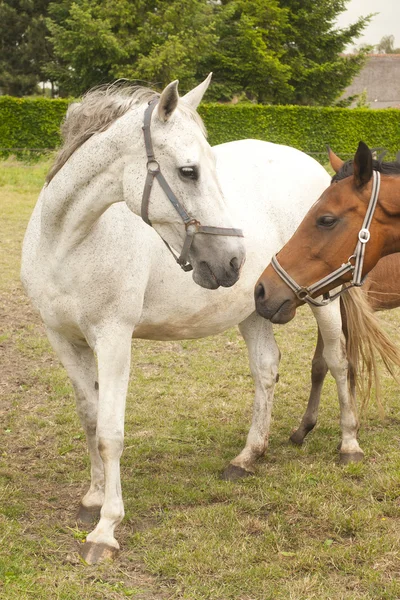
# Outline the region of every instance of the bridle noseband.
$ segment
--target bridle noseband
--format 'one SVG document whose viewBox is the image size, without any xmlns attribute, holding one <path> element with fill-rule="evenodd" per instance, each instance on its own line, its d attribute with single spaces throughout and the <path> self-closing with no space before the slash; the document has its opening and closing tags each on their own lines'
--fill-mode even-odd
<svg viewBox="0 0 400 600">
<path fill-rule="evenodd" d="M 153 147 L 150 130 L 152 113 L 160 98 L 155 98 L 149 102 L 144 115 L 143 129 L 147 159 L 147 175 L 142 196 L 141 217 L 148 225 L 152 226 L 148 216 L 150 196 L 154 179 L 157 179 L 159 184 L 169 200 L 184 222 L 186 231 L 186 236 L 180 256 L 177 256 L 167 242 L 163 240 L 177 262 L 184 271 L 190 271 L 193 267 L 188 261 L 188 256 L 194 237 L 197 233 L 230 236 L 243 237 L 243 233 L 241 229 L 206 226 L 201 225 L 197 220 L 188 214 L 185 208 L 179 201 L 161 172 L 159 164 L 155 157 Z"/>
<path fill-rule="evenodd" d="M 362 272 L 365 253 L 365 247 L 370 238 L 370 232 L 369 230 L 374 212 L 376 207 L 380 188 L 380 173 L 374 170 L 373 173 L 373 182 L 371 195 L 369 203 L 362 227 L 358 234 L 358 241 L 354 253 L 349 258 L 347 262 L 331 273 L 308 287 L 303 287 L 297 284 L 295 280 L 287 273 L 279 263 L 275 254 L 272 258 L 270 263 L 278 274 L 300 300 L 304 301 L 314 306 L 324 306 L 334 300 L 350 288 L 362 286 L 365 280 L 362 276 Z M 323 296 L 323 300 L 320 303 L 311 296 L 338 279 L 347 272 L 353 272 L 353 279 L 348 285 L 344 285 L 340 291 L 332 295 L 329 292 Z"/>
</svg>

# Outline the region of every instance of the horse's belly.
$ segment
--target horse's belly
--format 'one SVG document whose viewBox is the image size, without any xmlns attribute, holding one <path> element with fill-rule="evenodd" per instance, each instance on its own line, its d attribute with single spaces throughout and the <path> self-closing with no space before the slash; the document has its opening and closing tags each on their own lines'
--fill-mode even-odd
<svg viewBox="0 0 400 600">
<path fill-rule="evenodd" d="M 151 318 L 144 318 L 134 329 L 133 338 L 139 338 L 166 341 L 185 339 L 201 338 L 220 333 L 242 321 L 253 312 L 254 308 L 251 296 L 247 296 L 247 298 L 239 297 L 237 302 L 232 306 L 228 307 L 224 304 L 218 305 L 215 302 L 196 311 L 192 311 L 191 314 L 181 311 L 173 311 L 164 314 L 163 318 L 147 315 Z"/>
<path fill-rule="evenodd" d="M 182 277 L 177 265 L 173 264 L 167 276 L 158 279 L 158 286 L 153 281 L 149 288 L 150 292 L 146 294 L 141 317 L 134 330 L 133 337 L 158 340 L 174 340 L 204 337 L 219 333 L 241 322 L 249 316 L 255 309 L 253 292 L 255 283 L 262 270 L 265 259 L 269 260 L 269 256 L 263 244 L 255 244 L 254 248 L 247 243 L 247 259 L 237 283 L 229 288 L 219 288 L 215 290 L 208 290 L 197 286 L 189 273 Z"/>
</svg>

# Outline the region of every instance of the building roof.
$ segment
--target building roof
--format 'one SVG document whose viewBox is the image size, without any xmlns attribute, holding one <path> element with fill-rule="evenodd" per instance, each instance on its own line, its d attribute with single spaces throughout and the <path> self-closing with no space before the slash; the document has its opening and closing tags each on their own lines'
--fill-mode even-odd
<svg viewBox="0 0 400 600">
<path fill-rule="evenodd" d="M 400 107 L 400 54 L 371 54 L 368 58 L 361 72 L 356 76 L 351 85 L 346 88 L 342 98 L 362 94 L 365 90 L 367 94 L 366 102 L 369 103 L 371 108 L 377 108 Z M 356 102 L 351 105 L 356 106 Z"/>
</svg>

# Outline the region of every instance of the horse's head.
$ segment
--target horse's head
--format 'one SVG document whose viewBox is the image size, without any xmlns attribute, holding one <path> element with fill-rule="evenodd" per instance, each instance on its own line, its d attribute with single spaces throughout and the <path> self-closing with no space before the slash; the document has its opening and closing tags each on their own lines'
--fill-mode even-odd
<svg viewBox="0 0 400 600">
<path fill-rule="evenodd" d="M 174 81 L 166 87 L 159 97 L 155 96 L 143 112 L 144 134 L 135 150 L 138 154 L 137 160 L 128 162 L 124 171 L 124 196 L 128 206 L 150 224 L 176 253 L 181 253 L 180 263 L 189 262 L 193 267 L 193 280 L 203 287 L 214 289 L 220 286 L 229 287 L 238 280 L 241 267 L 245 258 L 245 250 L 241 234 L 228 211 L 217 176 L 214 156 L 206 139 L 203 125 L 196 109 L 209 85 L 210 77 L 180 99 L 178 93 L 178 82 Z"/>
<path fill-rule="evenodd" d="M 375 180 L 373 169 L 392 174 L 400 173 L 400 164 L 388 162 L 386 171 L 378 161 L 374 161 L 367 145 L 361 141 L 353 161 L 344 163 L 330 151 L 331 164 L 337 172 L 330 185 L 310 210 L 290 240 L 277 255 L 278 263 L 270 264 L 261 275 L 255 287 L 256 308 L 259 314 L 275 323 L 286 323 L 294 317 L 297 306 L 303 304 L 307 298 L 319 296 L 353 279 L 356 246 L 365 245 L 364 261 L 359 264 L 359 281 L 371 270 L 383 255 L 397 251 L 400 236 L 396 231 L 400 209 L 399 197 L 400 178 L 383 175 L 380 187 L 375 195 L 378 199 L 369 229 L 370 235 L 360 233 L 369 206 Z M 342 266 L 348 267 L 330 280 L 324 279 Z M 366 244 L 358 243 L 359 235 L 365 239 L 370 238 Z M 282 267 L 281 275 L 277 272 Z M 318 289 L 318 283 L 322 280 L 321 285 Z M 287 274 L 292 281 L 288 281 Z"/>
</svg>

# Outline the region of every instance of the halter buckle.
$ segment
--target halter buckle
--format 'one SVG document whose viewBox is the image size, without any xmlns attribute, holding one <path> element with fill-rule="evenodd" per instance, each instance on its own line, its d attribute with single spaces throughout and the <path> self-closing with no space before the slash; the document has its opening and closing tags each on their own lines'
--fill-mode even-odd
<svg viewBox="0 0 400 600">
<path fill-rule="evenodd" d="M 370 237 L 370 232 L 368 229 L 364 228 L 362 228 L 359 232 L 358 234 L 358 238 L 360 243 L 365 244 L 369 241 Z"/>
</svg>

